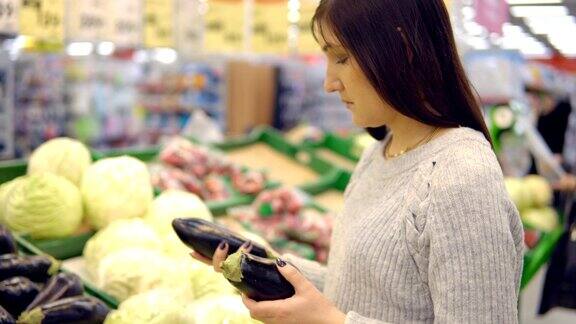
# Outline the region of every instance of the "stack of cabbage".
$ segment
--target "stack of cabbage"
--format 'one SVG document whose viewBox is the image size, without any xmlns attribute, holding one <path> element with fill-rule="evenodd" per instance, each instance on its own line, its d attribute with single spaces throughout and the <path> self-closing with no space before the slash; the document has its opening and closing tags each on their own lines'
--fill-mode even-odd
<svg viewBox="0 0 576 324">
<path fill-rule="evenodd" d="M 148 171 L 145 164 L 133 158 L 123 157 L 104 159 L 92 164 L 90 152 L 81 142 L 67 138 L 58 138 L 46 142 L 33 152 L 30 158 L 27 175 L 4 184 L 0 188 L 0 222 L 19 234 L 27 234 L 36 239 L 60 238 L 72 235 L 77 231 L 84 220 L 94 229 L 100 229 L 115 219 L 141 217 L 145 214 L 153 198 L 153 192 Z"/>
<path fill-rule="evenodd" d="M 190 250 L 178 239 L 171 227 L 172 219 L 179 217 L 193 217 L 212 220 L 212 215 L 204 203 L 194 194 L 174 190 L 165 192 L 155 199 L 144 218 L 116 220 L 100 231 L 87 242 L 84 252 L 87 274 L 96 286 L 122 302 L 119 309 L 111 314 L 106 323 L 118 324 L 139 323 L 211 323 L 218 324 L 226 322 L 241 323 L 254 323 L 233 288 L 221 275 L 214 272 L 211 268 L 193 260 L 189 255 Z"/>
<path fill-rule="evenodd" d="M 555 209 L 550 207 L 553 197 L 552 189 L 546 179 L 540 176 L 534 175 L 530 175 L 523 178 L 507 178 L 505 181 L 506 188 L 510 196 L 520 213 L 523 222 L 527 228 L 527 235 L 534 236 L 529 230 L 534 230 L 546 233 L 555 230 L 559 225 L 559 218 Z M 537 239 L 528 237 L 527 239 L 529 247 L 535 244 Z"/>
</svg>

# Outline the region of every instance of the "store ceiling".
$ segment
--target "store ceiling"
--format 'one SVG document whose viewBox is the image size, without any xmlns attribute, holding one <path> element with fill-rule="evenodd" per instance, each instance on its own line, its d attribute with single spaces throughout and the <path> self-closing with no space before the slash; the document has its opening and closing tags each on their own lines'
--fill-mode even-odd
<svg viewBox="0 0 576 324">
<path fill-rule="evenodd" d="M 532 52 L 537 53 L 538 46 L 545 46 L 548 52 L 555 52 L 570 57 L 576 57 L 576 18 L 576 0 L 508 0 L 510 7 L 510 23 L 519 27 L 509 35 L 513 43 L 522 45 L 518 47 L 526 53 Z M 538 6 L 532 9 L 531 11 L 530 7 Z"/>
</svg>

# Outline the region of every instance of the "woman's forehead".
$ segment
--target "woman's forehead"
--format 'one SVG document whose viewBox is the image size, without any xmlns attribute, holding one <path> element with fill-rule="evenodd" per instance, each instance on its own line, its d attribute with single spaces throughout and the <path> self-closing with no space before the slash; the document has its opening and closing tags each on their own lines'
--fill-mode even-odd
<svg viewBox="0 0 576 324">
<path fill-rule="evenodd" d="M 318 24 L 314 24 L 314 31 L 318 38 L 319 44 L 325 52 L 328 49 L 333 49 L 344 48 L 330 27 L 326 24 L 322 24 L 316 23 Z"/>
</svg>

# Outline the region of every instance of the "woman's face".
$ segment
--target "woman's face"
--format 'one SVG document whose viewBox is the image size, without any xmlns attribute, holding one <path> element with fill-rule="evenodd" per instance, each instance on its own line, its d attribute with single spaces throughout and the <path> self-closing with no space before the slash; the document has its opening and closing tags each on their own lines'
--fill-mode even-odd
<svg viewBox="0 0 576 324">
<path fill-rule="evenodd" d="M 325 25 L 323 29 L 325 39 L 319 39 L 320 45 L 327 57 L 327 69 L 324 87 L 327 92 L 338 92 L 341 99 L 352 114 L 354 123 L 359 127 L 379 127 L 383 125 L 388 125 L 399 115 L 390 105 L 383 101 L 376 91 L 372 86 L 355 59 L 341 44 L 335 36 Z M 316 35 L 320 35 L 319 31 Z"/>
</svg>

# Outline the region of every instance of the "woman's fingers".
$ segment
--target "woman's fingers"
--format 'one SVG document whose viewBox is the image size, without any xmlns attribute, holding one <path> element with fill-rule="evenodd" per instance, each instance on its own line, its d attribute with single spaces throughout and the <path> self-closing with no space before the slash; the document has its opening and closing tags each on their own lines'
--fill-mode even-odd
<svg viewBox="0 0 576 324">
<path fill-rule="evenodd" d="M 217 272 L 221 272 L 221 263 L 226 260 L 228 253 L 229 246 L 227 242 L 226 241 L 222 241 L 216 250 L 213 257 L 212 261 L 212 265 L 215 271 Z"/>
<path fill-rule="evenodd" d="M 194 251 L 190 253 L 190 256 L 195 259 L 207 265 L 212 265 L 212 260 L 209 259 Z"/>
</svg>

